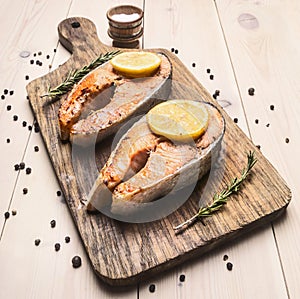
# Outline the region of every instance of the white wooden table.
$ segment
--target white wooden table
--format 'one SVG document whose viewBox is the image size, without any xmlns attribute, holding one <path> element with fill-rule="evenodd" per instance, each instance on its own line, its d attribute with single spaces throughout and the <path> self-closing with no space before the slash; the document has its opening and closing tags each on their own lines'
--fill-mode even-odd
<svg viewBox="0 0 300 299">
<path fill-rule="evenodd" d="M 43 75 L 68 59 L 70 54 L 58 43 L 57 24 L 68 16 L 85 16 L 96 24 L 99 37 L 104 43 L 111 44 L 107 31 L 106 10 L 122 1 L 96 0 L 0 0 L 0 128 L 0 151 L 1 161 L 0 184 L 0 298 L 231 298 L 300 298 L 300 242 L 298 236 L 300 229 L 300 189 L 299 182 L 300 170 L 299 139 L 300 120 L 300 2 L 296 0 L 283 1 L 251 0 L 184 0 L 130 0 L 126 2 L 141 7 L 145 14 L 143 48 L 162 47 L 174 51 L 212 95 L 216 89 L 221 90 L 218 99 L 228 113 L 254 142 L 284 177 L 292 191 L 293 197 L 286 214 L 279 220 L 199 258 L 128 289 L 109 288 L 96 277 L 92 270 L 63 197 L 57 195 L 59 187 L 40 134 L 29 130 L 34 120 L 26 95 L 25 85 L 31 80 Z M 72 268 L 71 260 L 74 255 L 82 256 L 82 266 L 77 269 Z M 33 170 L 29 175 L 24 170 L 15 171 L 14 165 L 22 162 Z M 255 95 L 250 97 L 247 90 L 251 87 L 255 87 Z M 233 263 L 233 271 L 227 271 L 226 262 Z M 54 243 L 61 243 L 60 251 L 55 252 Z M 56 219 L 56 227 L 52 229 L 49 222 Z M 155 284 L 155 292 L 149 292 L 150 284 Z M 41 245 L 35 246 L 35 239 L 41 239 Z M 6 220 L 4 214 L 8 210 L 11 216 Z M 185 281 L 180 281 L 180 274 L 185 274 Z M 65 236 L 70 236 L 70 243 L 65 242 Z M 228 255 L 228 261 L 223 260 L 224 255 Z M 215 75 L 211 81 L 209 74 Z"/>
</svg>

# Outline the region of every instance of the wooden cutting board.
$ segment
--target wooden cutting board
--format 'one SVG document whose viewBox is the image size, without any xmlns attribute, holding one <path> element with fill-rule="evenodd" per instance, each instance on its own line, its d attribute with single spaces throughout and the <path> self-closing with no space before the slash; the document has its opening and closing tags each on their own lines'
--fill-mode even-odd
<svg viewBox="0 0 300 299">
<path fill-rule="evenodd" d="M 217 167 L 213 171 L 213 181 L 210 175 L 199 182 L 190 198 L 177 210 L 163 219 L 148 223 L 132 224 L 113 220 L 102 214 L 88 214 L 83 203 L 87 195 L 80 184 L 92 184 L 87 178 L 88 168 L 75 172 L 74 167 L 76 158 L 72 157 L 72 149 L 70 143 L 62 143 L 60 139 L 57 115 L 59 107 L 65 96 L 55 102 L 40 96 L 46 93 L 49 86 L 56 86 L 61 83 L 70 71 L 88 64 L 101 53 L 113 50 L 99 41 L 94 23 L 86 19 L 77 17 L 64 20 L 59 24 L 58 29 L 60 41 L 72 54 L 68 61 L 52 72 L 29 83 L 27 89 L 31 105 L 41 129 L 41 132 L 66 200 L 96 274 L 103 280 L 112 285 L 125 285 L 132 284 L 208 251 L 280 216 L 286 208 L 291 198 L 291 193 L 285 182 L 274 168 L 253 144 L 175 55 L 164 49 L 151 49 L 165 53 L 171 60 L 173 68 L 173 82 L 171 98 L 189 98 L 197 97 L 213 103 L 221 109 L 226 122 L 226 130 Z M 197 222 L 180 234 L 175 234 L 173 227 L 192 216 L 201 206 L 211 202 L 214 193 L 221 191 L 232 178 L 238 176 L 247 161 L 246 154 L 250 150 L 255 152 L 258 161 L 247 181 L 237 195 L 232 196 L 227 205 L 211 217 L 205 219 L 205 224 Z M 109 156 L 111 149 L 111 137 L 97 145 L 97 164 L 100 168 Z M 78 22 L 80 26 L 74 26 L 74 22 Z"/>
</svg>

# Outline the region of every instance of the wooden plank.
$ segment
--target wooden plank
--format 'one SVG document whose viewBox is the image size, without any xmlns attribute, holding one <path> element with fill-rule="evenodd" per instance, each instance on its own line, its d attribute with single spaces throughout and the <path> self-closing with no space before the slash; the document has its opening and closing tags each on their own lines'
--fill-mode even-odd
<svg viewBox="0 0 300 299">
<path fill-rule="evenodd" d="M 183 61 L 186 66 L 208 91 L 212 96 L 218 89 L 221 95 L 217 97 L 219 103 L 226 111 L 232 119 L 237 118 L 239 127 L 248 135 L 248 131 L 246 121 L 243 115 L 243 109 L 237 88 L 234 84 L 235 80 L 228 57 L 226 46 L 223 41 L 223 35 L 218 20 L 214 5 L 212 1 L 198 2 L 191 0 L 185 1 L 182 0 L 178 1 L 160 1 L 156 3 L 147 0 L 145 4 L 144 43 L 145 48 L 164 48 L 178 52 L 178 57 Z M 158 20 L 163 20 L 164 27 Z M 209 78 L 213 74 L 213 81 Z M 208 68 L 211 73 L 206 73 Z"/>
<path fill-rule="evenodd" d="M 18 215 L 12 216 L 7 220 L 0 244 L 0 262 L 5 273 L 0 282 L 0 298 L 61 298 L 71 296 L 75 297 L 102 298 L 133 298 L 137 296 L 136 287 L 123 291 L 113 290 L 103 286 L 93 272 L 63 197 L 55 195 L 59 186 L 54 172 L 40 135 L 22 127 L 22 120 L 26 120 L 31 125 L 33 121 L 33 114 L 26 96 L 25 83 L 26 73 L 33 79 L 47 73 L 50 63 L 54 68 L 69 58 L 69 53 L 61 46 L 52 62 L 58 39 L 57 32 L 57 25 L 66 15 L 71 2 L 66 2 L 62 5 L 61 1 L 38 2 L 28 1 L 19 2 L 1 1 L 1 8 L 9 7 L 2 19 L 7 26 L 14 29 L 9 32 L 10 41 L 4 41 L 1 50 L 5 49 L 3 56 L 4 63 L 0 64 L 1 70 L 0 75 L 5 75 L 3 82 L 3 89 L 7 87 L 13 88 L 14 95 L 5 99 L 3 112 L 0 117 L 1 128 L 5 128 L 2 138 L 6 143 L 6 137 L 11 137 L 11 143 L 0 147 L 2 160 L 1 185 L 1 215 L 7 210 L 16 210 Z M 22 158 L 26 165 L 32 167 L 32 173 L 27 176 L 23 170 L 18 176 L 13 168 L 14 164 L 20 162 Z M 82 259 L 82 267 L 76 270 L 72 268 L 71 260 L 74 255 L 80 255 Z M 31 55 L 25 59 L 18 56 L 22 50 L 30 51 Z M 42 61 L 42 66 L 29 64 L 31 59 Z M 19 122 L 13 122 L 11 118 L 14 113 L 19 113 Z M 60 252 L 55 252 L 54 245 L 58 241 L 61 245 Z M 41 238 L 41 243 L 38 248 L 33 244 L 36 238 Z M 57 224 L 55 228 L 50 228 L 50 222 L 54 218 Z M 11 112 L 6 112 L 6 104 L 11 104 L 13 108 Z M 67 245 L 64 239 L 68 234 L 71 238 L 71 242 Z M 15 14 L 19 17 L 18 26 L 13 26 L 16 21 Z M 23 20 L 27 18 L 32 20 L 24 26 Z M 24 186 L 28 189 L 28 193 L 24 196 L 23 191 Z M 39 146 L 39 151 L 35 153 L 34 146 Z M 77 7 L 86 5 L 77 1 Z M 45 58 L 48 53 L 52 58 Z M 37 55 L 40 50 L 43 55 Z M 8 188 L 11 183 L 13 188 Z M 7 206 L 11 199 L 10 207 Z"/>
<path fill-rule="evenodd" d="M 73 0 L 69 12 L 68 11 L 69 16 L 84 16 L 92 19 L 97 29 L 97 33 L 104 42 L 109 45 L 111 41 L 106 32 L 107 32 L 108 24 L 106 16 L 106 11 L 111 7 L 121 4 L 120 0 L 101 1 L 100 6 L 98 0 L 89 0 L 88 4 L 78 0 Z M 91 292 L 90 298 L 125 298 L 134 298 L 138 296 L 136 287 L 135 286 L 125 289 L 117 290 L 104 285 L 92 271 L 90 267 L 87 278 L 86 275 L 82 275 L 90 286 Z M 70 57 L 70 53 L 60 44 L 59 44 L 56 57 L 52 65 L 54 70 L 62 64 Z M 142 7 L 144 1 L 138 0 L 131 0 L 127 3 L 135 6 Z M 79 290 L 81 295 L 78 297 L 86 297 L 86 294 L 83 289 L 77 289 L 77 294 Z M 70 225 L 74 225 L 73 221 L 67 224 Z M 83 245 L 76 244 L 80 249 Z M 94 278 L 90 276 L 94 274 Z"/>
<path fill-rule="evenodd" d="M 63 196 L 57 196 L 58 184 L 51 165 L 48 161 L 48 154 L 44 148 L 40 134 L 32 134 L 26 151 L 25 160 L 32 169 L 32 173 L 28 175 L 21 171 L 16 187 L 11 210 L 17 210 L 17 215 L 8 218 L 0 246 L 0 260 L 4 274 L 1 278 L 0 285 L 0 298 L 61 298 L 65 297 L 108 298 L 136 298 L 136 288 L 124 291 L 112 290 L 104 287 L 92 270 L 89 260 L 82 245 Z M 77 269 L 73 269 L 71 261 L 76 254 L 82 258 L 82 266 Z M 57 242 L 62 246 L 57 253 L 54 247 Z M 52 220 L 56 220 L 56 225 L 53 229 L 50 224 Z M 37 238 L 42 242 L 36 247 L 34 243 Z M 23 195 L 23 187 L 28 188 L 28 193 Z M 65 236 L 70 236 L 70 243 L 65 242 Z M 40 149 L 39 153 L 34 151 L 36 144 Z M 12 287 L 17 284 L 17 288 Z"/>
<path fill-rule="evenodd" d="M 2 61 L 0 66 L 1 90 L 2 96 L 5 88 L 13 92 L 13 96 L 5 95 L 5 99 L 0 101 L 0 125 L 3 129 L 0 133 L 1 146 L 2 168 L 0 179 L 1 192 L 0 211 L 1 215 L 8 210 L 11 201 L 18 172 L 14 170 L 14 165 L 22 162 L 26 145 L 28 141 L 29 135 L 28 125 L 32 125 L 33 121 L 33 115 L 26 98 L 26 92 L 25 87 L 28 82 L 25 75 L 28 75 L 30 80 L 47 73 L 50 64 L 54 54 L 53 50 L 56 46 L 58 38 L 53 34 L 42 46 L 39 38 L 35 37 L 47 34 L 53 30 L 48 28 L 55 27 L 58 21 L 64 17 L 64 13 L 59 13 L 50 19 L 45 17 L 50 10 L 49 6 L 53 6 L 53 12 L 58 6 L 58 1 L 54 2 L 47 1 L 35 3 L 31 1 L 23 1 L 20 5 L 20 1 L 6 1 L 2 0 L 2 4 L 1 17 L 3 24 L 7 30 L 2 30 L 1 39 L 1 53 Z M 69 4 L 66 2 L 63 6 L 59 5 L 62 11 L 65 6 L 65 13 Z M 4 218 L 0 217 L 0 223 L 1 231 L 4 223 Z M 43 22 L 44 27 L 35 25 L 40 22 Z M 36 64 L 37 59 L 42 62 L 42 66 Z M 13 120 L 15 114 L 18 118 L 17 122 Z M 34 60 L 34 64 L 30 64 L 30 60 Z M 27 124 L 24 128 L 23 124 L 24 120 Z M 39 56 L 37 52 L 43 52 Z M 11 140 L 7 144 L 7 138 Z M 56 33 L 55 28 L 52 33 Z M 49 60 L 45 57 L 49 55 Z"/>
<path fill-rule="evenodd" d="M 298 100 L 299 78 L 299 63 L 300 55 L 298 43 L 299 35 L 299 13 L 300 5 L 298 1 L 290 1 L 286 4 L 279 1 L 259 1 L 255 2 L 227 1 L 216 1 L 226 36 L 226 40 L 231 54 L 234 69 L 237 75 L 238 83 L 241 88 L 243 100 L 250 126 L 252 136 L 256 143 L 261 145 L 262 151 L 277 168 L 286 180 L 291 188 L 294 198 L 286 218 L 274 224 L 276 239 L 290 298 L 299 298 L 300 288 L 297 278 L 300 274 L 299 247 L 299 241 L 295 237 L 299 229 L 299 195 L 300 191 L 298 181 L 300 160 L 297 154 L 299 145 L 299 130 L 300 126 L 299 119 L 300 105 Z M 246 92 L 250 86 L 255 87 L 255 97 L 249 97 Z M 269 109 L 274 104 L 274 110 Z"/>
<path fill-rule="evenodd" d="M 252 298 L 256 296 L 260 298 L 283 298 L 287 297 L 279 259 L 271 228 L 267 228 L 249 235 L 231 244 L 227 244 L 220 249 L 214 250 L 200 259 L 193 260 L 144 284 L 140 288 L 140 298 L 149 298 L 154 295 L 149 292 L 149 285 L 153 282 L 156 286 L 155 294 L 159 299 L 167 296 L 165 289 L 170 290 L 171 298 Z M 238 125 L 247 133 L 247 124 L 243 113 L 243 109 L 231 64 L 220 26 L 216 9 L 213 1 L 198 2 L 192 1 L 161 1 L 157 3 L 146 1 L 145 29 L 144 40 L 146 48 L 161 45 L 168 49 L 178 49 L 178 56 L 202 84 L 213 94 L 217 88 L 221 91 L 219 99 L 224 100 L 230 99 L 231 105 L 224 108 L 233 119 L 238 117 Z M 209 66 L 216 78 L 211 82 L 206 71 Z M 226 267 L 227 262 L 233 262 L 233 271 L 228 271 Z M 179 278 L 181 274 L 185 274 L 185 282 L 180 283 Z M 160 26 L 158 19 L 164 20 L 164 26 Z M 223 261 L 224 254 L 229 256 L 228 261 Z M 261 251 L 269 253 L 262 258 Z M 191 66 L 196 61 L 196 67 Z"/>
<path fill-rule="evenodd" d="M 11 199 L 10 213 L 15 209 L 18 215 L 9 217 L 6 223 L 4 233 L 0 243 L 0 260 L 2 269 L 6 274 L 1 276 L 0 287 L 0 298 L 61 298 L 73 295 L 73 297 L 106 298 L 120 297 L 125 298 L 127 293 L 114 292 L 103 289 L 91 269 L 67 208 L 62 197 L 57 197 L 56 192 L 59 188 L 57 181 L 40 135 L 33 132 L 30 137 L 30 131 L 22 126 L 23 119 L 30 125 L 33 121 L 33 115 L 27 100 L 25 86 L 27 82 L 24 75 L 28 74 L 33 79 L 47 73 L 49 64 L 54 54 L 53 50 L 57 44 L 57 25 L 60 20 L 64 19 L 70 3 L 58 1 L 37 2 L 31 1 L 1 1 L 1 27 L 9 29 L 1 31 L 2 56 L 1 69 L 1 95 L 4 88 L 15 91 L 13 96 L 7 96 L 5 101 L 1 101 L 2 107 L 0 121 L 1 129 L 1 160 L 1 216 L 8 209 L 8 205 Z M 13 168 L 13 164 L 25 161 L 26 165 L 32 167 L 32 173 L 27 176 L 23 170 L 18 177 Z M 81 256 L 83 264 L 80 269 L 74 270 L 71 264 L 71 258 L 77 254 Z M 43 66 L 31 65 L 30 59 L 43 61 Z M 26 58 L 22 58 L 18 55 L 24 50 L 28 51 L 32 54 Z M 58 226 L 52 230 L 49 223 L 51 219 L 56 219 Z M 53 246 L 58 241 L 61 245 L 61 250 L 56 253 Z M 41 244 L 38 248 L 33 244 L 36 237 L 41 239 Z M 71 238 L 70 244 L 65 243 L 64 238 L 68 234 Z M 16 113 L 19 117 L 18 121 L 14 122 L 11 117 Z M 2 40 L 3 35 L 7 32 L 10 39 Z M 135 289 L 126 297 L 134 298 Z M 23 187 L 28 188 L 28 194 L 23 195 Z M 6 112 L 7 105 L 11 105 L 13 110 Z M 34 151 L 35 145 L 39 145 L 39 152 Z M 32 56 L 42 50 L 42 55 Z M 11 139 L 10 143 L 6 144 L 6 137 Z M 46 57 L 48 53 L 52 57 L 48 61 Z M 0 217 L 1 225 L 4 218 Z"/>
<path fill-rule="evenodd" d="M 1 31 L 0 41 L 2 45 L 0 50 L 2 59 L 0 66 L 1 95 L 6 97 L 0 101 L 0 124 L 3 129 L 0 133 L 1 147 L 0 146 L 1 157 L 3 157 L 1 165 L 2 169 L 0 176 L 1 197 L 0 208 L 1 215 L 8 210 L 18 173 L 14 169 L 14 164 L 20 163 L 23 159 L 24 149 L 30 133 L 26 127 L 22 127 L 22 121 L 26 121 L 30 125 L 33 121 L 33 115 L 26 99 L 25 85 L 29 82 L 25 80 L 25 76 L 29 71 L 33 78 L 41 76 L 48 68 L 30 65 L 29 60 L 33 58 L 32 55 L 36 49 L 43 50 L 33 43 L 28 46 L 28 39 L 32 38 L 36 31 L 34 24 L 35 19 L 25 24 L 27 18 L 30 17 L 32 12 L 40 9 L 42 14 L 44 5 L 38 4 L 34 5 L 29 1 L 25 1 L 20 5 L 20 1 L 1 1 L 1 12 L 2 28 L 7 29 Z M 4 95 L 4 88 L 13 91 L 13 95 Z M 30 56 L 22 58 L 20 55 L 22 51 L 27 51 Z M 4 222 L 4 217 L 0 217 L 0 228 L 2 229 Z M 13 120 L 14 115 L 18 115 L 18 121 Z M 13 15 L 17 16 L 15 18 L 9 17 Z M 6 143 L 8 138 L 11 143 Z M 39 14 L 35 17 L 38 18 Z"/>
<path fill-rule="evenodd" d="M 273 168 L 228 116 L 223 112 L 227 124 L 227 128 L 224 139 L 225 178 L 220 184 L 226 183 L 229 177 L 237 175 L 240 170 L 237 164 L 245 163 L 245 151 L 255 150 L 259 161 L 249 185 L 245 186 L 241 194 L 247 201 L 230 201 L 226 209 L 216 217 L 208 219 L 205 228 L 199 225 L 187 230 L 184 234 L 175 236 L 171 226 L 182 219 L 182 215 L 190 216 L 195 210 L 193 200 L 188 201 L 184 206 L 170 216 L 155 223 L 139 225 L 127 225 L 125 231 L 120 224 L 100 214 L 94 215 L 87 214 L 81 203 L 86 196 L 76 181 L 74 172 L 70 158 L 71 149 L 69 144 L 62 144 L 58 138 L 59 134 L 57 124 L 57 112 L 60 102 L 42 104 L 39 96 L 45 93 L 49 82 L 54 86 L 68 73 L 71 68 L 82 66 L 95 57 L 99 51 L 106 51 L 110 49 L 98 41 L 94 25 L 86 19 L 80 18 L 69 18 L 59 25 L 59 30 L 62 43 L 71 49 L 70 44 L 76 45 L 77 49 L 68 61 L 58 69 L 46 76 L 33 81 L 27 87 L 31 104 L 40 124 L 45 142 L 58 176 L 67 201 L 96 273 L 104 280 L 111 284 L 129 284 L 168 268 L 206 251 L 278 216 L 284 211 L 290 199 L 290 193 L 284 182 Z M 206 91 L 187 70 L 177 57 L 165 50 L 161 50 L 169 56 L 173 65 L 173 78 L 181 81 L 183 85 L 189 86 L 189 93 L 183 88 L 173 88 L 173 92 L 178 96 L 187 97 L 193 89 L 205 100 L 214 102 Z M 142 255 L 134 248 L 140 248 L 140 244 L 136 242 L 136 237 L 143 239 L 144 250 L 148 250 L 150 254 Z M 242 141 L 239 148 L 233 146 L 237 137 Z M 70 25 L 75 21 L 79 22 L 81 26 L 75 29 Z M 115 252 L 119 253 L 111 255 L 111 265 L 105 262 L 106 258 Z M 108 242 L 104 248 L 98 237 Z M 102 148 L 104 155 L 109 154 L 109 149 Z M 100 163 L 104 162 L 106 156 L 102 156 Z M 271 191 L 268 182 L 272 178 Z M 82 37 L 85 47 L 80 46 Z M 194 201 L 199 199 L 194 192 Z M 150 247 L 149 240 L 155 244 Z M 103 225 L 109 229 L 103 230 Z M 236 218 L 232 219 L 232 212 Z M 96 234 L 95 227 L 99 229 Z"/>
</svg>

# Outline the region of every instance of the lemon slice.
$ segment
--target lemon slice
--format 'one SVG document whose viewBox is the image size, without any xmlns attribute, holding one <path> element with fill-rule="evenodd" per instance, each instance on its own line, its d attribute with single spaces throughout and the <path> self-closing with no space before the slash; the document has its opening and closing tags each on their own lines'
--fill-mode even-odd
<svg viewBox="0 0 300 299">
<path fill-rule="evenodd" d="M 182 100 L 170 100 L 157 105 L 147 113 L 147 121 L 150 128 L 155 134 L 161 135 L 175 141 L 190 141 L 199 137 L 204 133 L 208 125 L 209 119 L 209 113 L 204 103 L 196 101 Z"/>
<path fill-rule="evenodd" d="M 157 70 L 161 63 L 161 58 L 157 55 L 153 53 L 140 51 L 141 52 L 125 52 L 118 55 L 111 59 L 110 61 L 114 69 L 119 73 L 125 76 L 135 78 L 142 77 L 146 77 L 150 76 Z"/>
</svg>

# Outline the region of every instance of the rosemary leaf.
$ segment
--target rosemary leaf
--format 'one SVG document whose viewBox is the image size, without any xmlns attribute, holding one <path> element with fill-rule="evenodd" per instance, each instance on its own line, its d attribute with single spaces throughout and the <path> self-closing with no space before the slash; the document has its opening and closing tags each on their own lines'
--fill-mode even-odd
<svg viewBox="0 0 300 299">
<path fill-rule="evenodd" d="M 41 98 L 46 96 L 49 97 L 53 98 L 58 97 L 66 93 L 71 90 L 74 85 L 80 81 L 83 77 L 96 68 L 111 59 L 121 51 L 111 51 L 113 52 L 108 52 L 104 54 L 101 54 L 88 65 L 87 65 L 80 69 L 76 70 L 70 71 L 65 80 L 60 84 L 54 88 L 49 87 L 47 94 L 42 95 Z"/>
<path fill-rule="evenodd" d="M 236 177 L 232 179 L 230 184 L 223 190 L 219 193 L 215 193 L 212 203 L 205 207 L 200 207 L 197 213 L 189 219 L 184 222 L 173 228 L 176 231 L 181 230 L 185 227 L 187 227 L 195 222 L 195 221 L 200 220 L 204 217 L 210 216 L 215 212 L 219 210 L 226 204 L 229 197 L 234 193 L 238 192 L 241 185 L 245 180 L 253 167 L 257 161 L 254 155 L 254 152 L 250 151 L 247 155 L 247 165 L 242 171 L 240 179 Z"/>
</svg>

